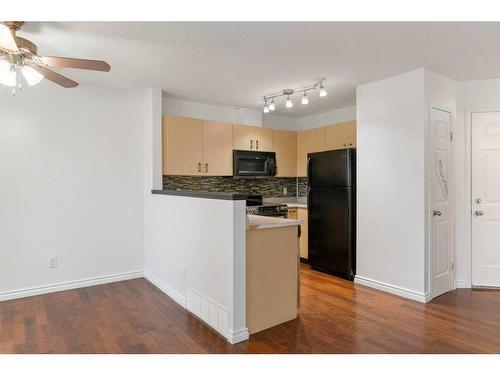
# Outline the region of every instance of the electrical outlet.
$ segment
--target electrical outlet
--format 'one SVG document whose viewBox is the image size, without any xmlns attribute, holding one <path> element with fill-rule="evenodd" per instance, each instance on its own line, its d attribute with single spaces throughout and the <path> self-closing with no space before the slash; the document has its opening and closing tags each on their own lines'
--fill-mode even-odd
<svg viewBox="0 0 500 375">
<path fill-rule="evenodd" d="M 57 268 L 58 264 L 58 258 L 56 257 L 52 257 L 50 258 L 49 259 L 49 268 Z"/>
<path fill-rule="evenodd" d="M 287 192 L 287 187 L 283 187 L 283 195 L 287 195 L 287 194 L 288 190 Z"/>
</svg>

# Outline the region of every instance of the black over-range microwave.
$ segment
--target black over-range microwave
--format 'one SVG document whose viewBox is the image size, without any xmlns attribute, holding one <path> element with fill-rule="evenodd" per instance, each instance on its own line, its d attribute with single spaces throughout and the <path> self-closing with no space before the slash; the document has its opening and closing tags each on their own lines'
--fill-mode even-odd
<svg viewBox="0 0 500 375">
<path fill-rule="evenodd" d="M 276 156 L 275 152 L 246 151 L 242 150 L 233 150 L 233 176 L 244 176 L 248 177 L 267 176 L 276 176 Z"/>
</svg>

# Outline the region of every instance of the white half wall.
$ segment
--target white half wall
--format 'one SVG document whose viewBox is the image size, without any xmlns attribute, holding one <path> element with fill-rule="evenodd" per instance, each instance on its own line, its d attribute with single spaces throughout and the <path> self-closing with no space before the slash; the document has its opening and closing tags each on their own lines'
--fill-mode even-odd
<svg viewBox="0 0 500 375">
<path fill-rule="evenodd" d="M 392 288 L 392 293 L 405 292 L 407 297 L 425 302 L 425 170 L 425 127 L 424 70 L 421 69 L 383 80 L 357 87 L 357 277 L 357 281 Z"/>
<path fill-rule="evenodd" d="M 108 90 L 81 86 L 74 89 L 64 89 L 49 82 L 43 82 L 37 86 L 27 88 L 13 98 L 8 89 L 0 90 L 0 299 L 7 299 L 123 279 L 142 276 L 144 265 L 143 201 L 143 126 L 147 118 L 146 93 Z M 58 257 L 58 268 L 49 269 L 49 257 Z"/>
<path fill-rule="evenodd" d="M 245 201 L 234 201 L 151 194 L 146 205 L 146 256 L 145 277 L 181 305 L 196 315 L 224 336 L 229 342 L 234 343 L 248 339 L 249 335 L 246 325 L 245 246 L 246 227 L 245 220 Z"/>
<path fill-rule="evenodd" d="M 500 79 L 490 79 L 486 80 L 463 81 L 457 83 L 457 117 L 455 131 L 454 153 L 455 157 L 456 205 L 456 236 L 457 242 L 456 247 L 457 267 L 456 282 L 458 287 L 471 288 L 471 206 L 470 145 L 467 138 L 467 126 L 470 126 L 470 118 L 466 118 L 470 112 L 479 111 L 500 111 Z"/>
</svg>

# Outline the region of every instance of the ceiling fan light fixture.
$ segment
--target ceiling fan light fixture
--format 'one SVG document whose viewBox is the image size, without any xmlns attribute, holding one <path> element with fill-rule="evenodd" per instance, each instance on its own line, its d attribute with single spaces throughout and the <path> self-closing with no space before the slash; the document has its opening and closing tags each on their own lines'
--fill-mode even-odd
<svg viewBox="0 0 500 375">
<path fill-rule="evenodd" d="M 16 43 L 14 38 L 10 29 L 6 24 L 0 23 L 0 49 L 1 49 L 9 53 L 19 53 L 19 50 Z"/>
<path fill-rule="evenodd" d="M 12 67 L 10 63 L 4 60 L 0 60 L 0 84 L 7 86 L 12 87 L 16 86 L 17 82 L 17 74 L 15 69 L 12 69 Z"/>
<path fill-rule="evenodd" d="M 43 80 L 44 76 L 38 72 L 33 68 L 29 66 L 26 65 L 22 67 L 22 73 L 29 86 L 33 86 L 39 83 Z"/>
</svg>

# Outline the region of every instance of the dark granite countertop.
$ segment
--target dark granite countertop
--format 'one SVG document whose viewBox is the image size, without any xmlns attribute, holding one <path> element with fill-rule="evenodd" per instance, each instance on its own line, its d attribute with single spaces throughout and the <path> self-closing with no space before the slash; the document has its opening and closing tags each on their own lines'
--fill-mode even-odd
<svg viewBox="0 0 500 375">
<path fill-rule="evenodd" d="M 151 190 L 152 194 L 157 194 L 179 196 L 193 197 L 200 198 L 208 199 L 231 200 L 246 200 L 248 194 L 239 193 L 231 192 L 216 192 L 194 191 L 188 191 L 166 190 Z"/>
</svg>

